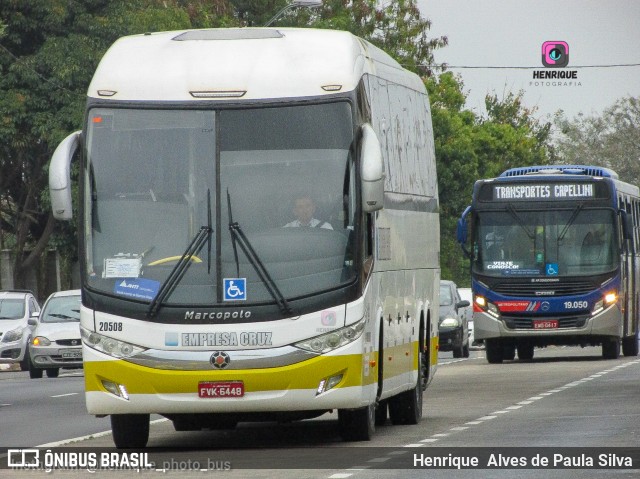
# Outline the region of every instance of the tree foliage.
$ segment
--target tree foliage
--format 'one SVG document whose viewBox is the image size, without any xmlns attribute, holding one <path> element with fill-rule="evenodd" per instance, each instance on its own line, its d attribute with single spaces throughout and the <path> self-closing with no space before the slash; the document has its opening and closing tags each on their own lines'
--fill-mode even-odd
<svg viewBox="0 0 640 479">
<path fill-rule="evenodd" d="M 559 136 L 556 141 L 557 153 L 563 163 L 568 164 L 585 164 L 603 166 L 613 169 L 617 172 L 622 180 L 633 184 L 640 185 L 640 97 L 626 97 L 618 100 L 600 115 L 586 116 L 582 114 L 570 121 L 561 114 L 556 119 L 556 125 L 559 131 Z"/>
<path fill-rule="evenodd" d="M 4 0 L 0 5 L 0 246 L 14 250 L 14 284 L 23 288 L 26 271 L 34 266 L 56 227 L 61 236 L 56 242 L 74 250 L 69 228 L 54 223 L 46 201 L 47 165 L 57 144 L 69 133 L 81 127 L 86 92 L 92 73 L 105 50 L 119 36 L 153 30 L 164 30 L 237 24 L 233 11 L 226 1 L 216 0 L 185 1 L 173 0 L 29 0 Z"/>
<path fill-rule="evenodd" d="M 501 100 L 495 95 L 488 95 L 485 100 L 487 115 L 481 116 L 465 108 L 466 98 L 463 81 L 448 71 L 437 78 L 431 78 L 427 82 L 432 108 L 441 212 L 441 259 L 442 277 L 456 281 L 461 286 L 468 286 L 470 282 L 468 261 L 455 241 L 455 232 L 457 220 L 470 201 L 474 182 L 479 179 L 495 177 L 508 168 L 548 163 L 550 124 L 540 124 L 534 115 L 535 111 L 525 107 L 522 101 L 523 93 L 509 94 Z"/>
</svg>

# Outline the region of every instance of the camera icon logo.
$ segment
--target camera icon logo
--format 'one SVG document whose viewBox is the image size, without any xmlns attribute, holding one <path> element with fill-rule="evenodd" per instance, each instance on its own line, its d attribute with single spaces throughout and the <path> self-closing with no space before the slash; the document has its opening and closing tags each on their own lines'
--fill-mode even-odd
<svg viewBox="0 0 640 479">
<path fill-rule="evenodd" d="M 566 67 L 569 62 L 569 47 L 567 42 L 561 41 L 547 41 L 542 44 L 542 63 L 545 67 L 556 68 Z"/>
</svg>

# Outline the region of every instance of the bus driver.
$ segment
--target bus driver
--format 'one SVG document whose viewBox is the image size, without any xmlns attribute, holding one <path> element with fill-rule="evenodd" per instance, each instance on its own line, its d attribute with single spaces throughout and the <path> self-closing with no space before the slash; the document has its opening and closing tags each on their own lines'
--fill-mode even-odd
<svg viewBox="0 0 640 479">
<path fill-rule="evenodd" d="M 312 199 L 308 196 L 303 196 L 296 199 L 293 208 L 293 212 L 297 219 L 283 226 L 286 227 L 318 227 L 326 229 L 333 229 L 331 225 L 327 222 L 324 222 L 313 217 L 316 208 Z"/>
</svg>

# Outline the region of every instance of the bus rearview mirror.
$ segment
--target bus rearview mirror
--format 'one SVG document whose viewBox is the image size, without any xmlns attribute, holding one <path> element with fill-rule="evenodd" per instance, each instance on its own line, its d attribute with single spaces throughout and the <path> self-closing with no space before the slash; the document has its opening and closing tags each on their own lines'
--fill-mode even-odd
<svg viewBox="0 0 640 479">
<path fill-rule="evenodd" d="M 384 196 L 384 165 L 380 143 L 374 130 L 371 125 L 365 124 L 362 128 L 362 136 L 360 148 L 361 152 L 361 175 L 362 197 L 362 209 L 367 213 L 377 211 L 383 208 Z"/>
<path fill-rule="evenodd" d="M 51 160 L 49 170 L 49 183 L 52 211 L 55 218 L 61 220 L 71 220 L 72 216 L 71 184 L 70 169 L 71 161 L 78 147 L 81 132 L 77 131 L 69 135 L 59 144 L 54 153 Z"/>
</svg>

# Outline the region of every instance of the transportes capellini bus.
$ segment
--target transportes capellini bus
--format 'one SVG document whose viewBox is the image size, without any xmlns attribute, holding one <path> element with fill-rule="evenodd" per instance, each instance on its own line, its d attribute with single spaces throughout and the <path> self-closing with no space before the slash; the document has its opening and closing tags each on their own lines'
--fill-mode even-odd
<svg viewBox="0 0 640 479">
<path fill-rule="evenodd" d="M 117 447 L 145 447 L 149 438 L 149 414 L 158 413 L 173 421 L 176 430 L 234 427 L 239 421 L 306 419 L 337 410 L 341 435 L 347 440 L 366 440 L 389 416 L 393 424 L 415 424 L 421 419 L 423 393 L 436 370 L 439 267 L 439 209 L 430 106 L 423 82 L 373 45 L 345 32 L 305 29 L 242 28 L 164 32 L 121 38 L 104 55 L 89 87 L 84 128 L 63 140 L 51 160 L 50 183 L 53 212 L 58 219 L 71 219 L 70 161 L 76 152 L 79 156 L 81 201 L 79 205 L 82 297 L 81 324 L 88 413 L 110 416 Z"/>
<path fill-rule="evenodd" d="M 533 359 L 534 348 L 555 345 L 602 346 L 603 358 L 618 358 L 621 346 L 624 356 L 637 356 L 640 295 L 639 259 L 640 237 L 640 201 L 638 187 L 621 181 L 613 170 L 601 167 L 578 165 L 518 167 L 506 171 L 497 178 L 480 180 L 474 184 L 472 203 L 459 222 L 458 239 L 471 257 L 475 339 L 485 341 L 487 362 L 496 363 L 515 358 L 516 351 L 520 360 Z"/>
</svg>

